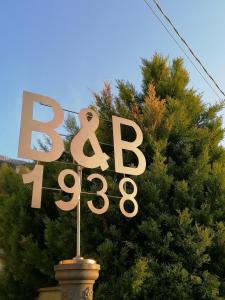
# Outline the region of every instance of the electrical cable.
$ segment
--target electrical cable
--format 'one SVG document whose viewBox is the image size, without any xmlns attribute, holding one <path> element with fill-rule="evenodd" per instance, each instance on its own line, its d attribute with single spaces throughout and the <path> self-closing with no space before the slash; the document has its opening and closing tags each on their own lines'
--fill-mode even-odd
<svg viewBox="0 0 225 300">
<path fill-rule="evenodd" d="M 174 25 L 170 19 L 165 13 L 162 9 L 159 4 L 156 0 L 152 0 L 155 4 L 164 17 L 169 23 L 172 27 L 175 32 L 188 49 L 192 55 L 202 68 L 207 75 L 211 80 L 220 92 L 225 96 L 225 94 L 221 88 L 219 86 L 213 77 L 209 73 L 206 68 L 191 48 L 186 41 L 181 35 Z"/>
<path fill-rule="evenodd" d="M 185 50 L 179 43 L 176 39 L 171 32 L 164 23 L 147 0 L 143 0 L 147 6 L 151 11 L 153 14 L 161 24 L 172 39 L 183 53 L 196 70 L 205 82 L 219 99 L 221 100 L 221 98 L 214 88 L 213 87 L 208 81 L 202 73 L 194 63 L 190 57 L 186 52 Z M 221 90 L 216 82 L 213 78 L 208 72 L 205 67 L 201 64 L 201 66 L 207 75 L 213 82 L 219 91 L 225 96 L 224 92 Z M 151 0 L 156 4 L 158 8 L 160 7 L 158 3 L 154 0 Z M 188 45 L 188 48 L 192 55 L 194 54 L 194 53 Z M 199 59 L 198 59 L 196 55 L 194 55 L 194 58 L 197 59 L 198 63 L 201 63 Z M 170 25 L 173 26 L 176 33 L 178 33 L 178 32 L 175 27 L 176 26 Z M 181 37 L 179 33 L 179 37 L 183 40 L 182 41 L 186 41 Z M 165 15 L 165 19 L 167 17 L 169 21 L 169 18 Z M 186 47 L 187 45 L 187 43 L 185 42 Z M 161 12 L 162 14 L 162 10 L 160 10 Z"/>
</svg>

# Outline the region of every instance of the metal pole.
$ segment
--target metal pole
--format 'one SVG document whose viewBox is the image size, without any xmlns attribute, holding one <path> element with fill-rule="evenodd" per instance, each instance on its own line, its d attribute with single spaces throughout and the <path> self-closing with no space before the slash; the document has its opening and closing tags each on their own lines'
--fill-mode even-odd
<svg viewBox="0 0 225 300">
<path fill-rule="evenodd" d="M 80 188 L 79 201 L 77 207 L 77 246 L 76 257 L 81 257 L 80 248 L 80 216 L 81 218 L 80 213 L 80 200 L 82 184 L 82 167 L 80 166 L 78 166 L 78 172 Z"/>
</svg>

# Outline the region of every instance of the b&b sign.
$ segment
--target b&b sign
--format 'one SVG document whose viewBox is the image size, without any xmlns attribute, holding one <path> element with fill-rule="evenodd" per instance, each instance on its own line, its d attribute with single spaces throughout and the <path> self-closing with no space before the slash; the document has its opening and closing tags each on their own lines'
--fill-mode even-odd
<svg viewBox="0 0 225 300">
<path fill-rule="evenodd" d="M 22 158 L 45 162 L 49 162 L 58 161 L 64 150 L 64 142 L 62 138 L 55 130 L 62 125 L 64 118 L 64 111 L 56 101 L 48 97 L 24 91 L 23 100 L 18 156 Z M 113 140 L 115 167 L 115 172 L 130 175 L 140 175 L 145 171 L 146 165 L 145 157 L 139 148 L 143 140 L 143 135 L 139 126 L 134 121 L 112 115 Z M 97 138 L 96 134 L 99 124 L 99 119 L 97 114 L 94 110 L 88 109 L 82 109 L 79 114 L 81 127 L 78 133 L 74 137 L 71 143 L 70 149 L 72 157 L 77 164 L 83 167 L 92 169 L 99 168 L 103 171 L 107 170 L 109 166 L 108 161 L 110 157 L 106 153 L 102 151 L 101 146 Z M 59 186 L 64 192 L 72 194 L 71 201 L 58 200 L 54 203 L 61 209 L 67 211 L 74 209 L 80 200 L 81 186 L 80 178 L 74 170 L 66 169 L 61 171 L 58 177 L 58 182 Z M 137 193 L 137 187 L 135 183 L 131 178 L 125 177 L 119 182 L 119 189 L 122 195 L 119 205 L 122 214 L 128 217 L 134 217 L 138 211 L 138 205 L 135 197 Z M 37 164 L 31 172 L 23 175 L 23 183 L 33 183 L 32 208 L 41 208 L 42 187 L 44 167 L 43 165 Z M 107 193 L 107 183 L 104 177 L 99 174 L 95 173 L 88 176 L 87 180 L 91 181 L 98 178 L 102 183 L 102 189 L 96 193 L 105 201 L 102 208 L 96 208 L 91 200 L 87 202 L 88 206 L 93 213 L 100 214 L 105 213 L 108 209 L 109 205 L 109 201 Z M 47 152 L 39 151 L 32 148 L 32 132 L 40 132 L 46 134 L 50 139 L 52 143 L 52 148 Z M 53 112 L 53 119 L 47 122 L 43 122 L 33 119 L 33 110 L 35 101 L 51 108 Z M 121 138 L 121 125 L 132 127 L 137 137 L 132 141 L 126 141 Z M 137 166 L 125 166 L 123 160 L 123 150 L 132 152 L 137 158 L 138 163 Z M 89 141 L 93 150 L 93 155 L 87 156 L 84 152 L 84 144 Z M 74 184 L 71 188 L 65 184 L 65 177 L 71 174 L 74 178 Z M 127 200 L 132 201 L 134 208 L 132 212 L 126 212 L 124 205 Z M 123 186 L 128 182 L 133 186 L 133 192 L 129 195 Z"/>
</svg>

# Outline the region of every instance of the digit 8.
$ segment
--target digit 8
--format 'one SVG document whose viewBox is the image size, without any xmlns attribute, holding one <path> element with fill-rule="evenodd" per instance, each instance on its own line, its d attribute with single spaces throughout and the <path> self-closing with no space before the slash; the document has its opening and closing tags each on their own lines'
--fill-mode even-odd
<svg viewBox="0 0 225 300">
<path fill-rule="evenodd" d="M 137 214 L 138 210 L 138 204 L 135 198 L 134 198 L 137 194 L 137 188 L 136 184 L 132 179 L 128 178 L 124 178 L 120 181 L 119 185 L 119 189 L 123 197 L 121 199 L 119 204 L 120 210 L 121 211 L 123 215 L 130 218 L 135 216 Z M 133 212 L 127 212 L 124 207 L 125 202 L 128 201 L 128 200 L 132 202 L 134 206 L 134 208 Z M 124 184 L 127 182 L 129 182 L 131 183 L 133 187 L 133 191 L 131 194 L 127 194 L 124 188 Z"/>
</svg>

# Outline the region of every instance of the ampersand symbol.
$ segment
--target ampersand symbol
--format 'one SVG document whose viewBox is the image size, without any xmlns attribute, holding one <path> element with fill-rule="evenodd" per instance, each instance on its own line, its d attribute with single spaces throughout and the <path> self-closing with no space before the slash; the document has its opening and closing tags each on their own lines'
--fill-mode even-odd
<svg viewBox="0 0 225 300">
<path fill-rule="evenodd" d="M 101 167 L 102 171 L 106 170 L 109 166 L 107 162 L 109 156 L 104 153 L 101 148 L 97 139 L 95 132 L 99 125 L 99 121 L 98 116 L 93 110 L 89 109 L 82 109 L 79 114 L 81 125 L 81 129 L 73 139 L 71 143 L 71 153 L 74 159 L 79 164 L 84 167 L 89 168 L 94 168 Z M 91 156 L 86 156 L 83 151 L 84 146 L 87 140 L 89 140 L 91 144 L 92 148 L 95 154 Z M 91 119 L 88 118 L 91 117 Z"/>
</svg>

